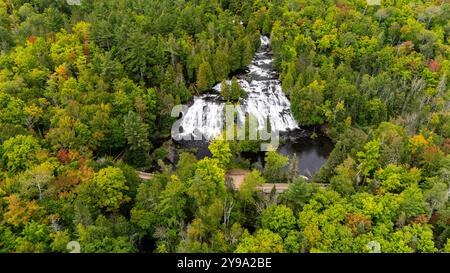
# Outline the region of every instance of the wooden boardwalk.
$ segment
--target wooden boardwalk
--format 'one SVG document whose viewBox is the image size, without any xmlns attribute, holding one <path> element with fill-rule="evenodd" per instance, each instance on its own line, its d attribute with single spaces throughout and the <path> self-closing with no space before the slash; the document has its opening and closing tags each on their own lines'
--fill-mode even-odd
<svg viewBox="0 0 450 273">
<path fill-rule="evenodd" d="M 233 180 L 233 184 L 235 189 L 239 189 L 243 182 L 244 182 L 245 178 L 250 172 L 251 171 L 247 170 L 235 169 L 236 170 L 231 170 L 227 173 L 227 177 L 232 179 Z M 289 185 L 288 183 L 266 183 L 256 188 L 260 190 L 264 193 L 271 193 L 274 187 L 275 187 L 276 193 L 281 193 L 287 190 Z"/>
<path fill-rule="evenodd" d="M 139 178 L 146 181 L 147 180 L 151 180 L 153 178 L 153 174 L 149 173 L 141 172 L 137 171 L 139 172 L 135 172 L 138 174 Z"/>
<path fill-rule="evenodd" d="M 227 178 L 231 178 L 233 182 L 233 188 L 239 190 L 246 177 L 250 172 L 249 170 L 238 169 L 234 169 L 229 171 L 226 175 Z M 287 183 L 266 183 L 257 187 L 260 190 L 264 193 L 271 193 L 275 186 L 276 193 L 281 193 L 287 190 L 290 184 Z M 139 178 L 145 181 L 151 180 L 153 178 L 153 174 L 144 172 L 137 172 Z M 330 184 L 316 184 L 319 186 L 324 187 L 328 187 Z M 307 180 L 309 179 L 306 177 L 304 178 Z"/>
</svg>

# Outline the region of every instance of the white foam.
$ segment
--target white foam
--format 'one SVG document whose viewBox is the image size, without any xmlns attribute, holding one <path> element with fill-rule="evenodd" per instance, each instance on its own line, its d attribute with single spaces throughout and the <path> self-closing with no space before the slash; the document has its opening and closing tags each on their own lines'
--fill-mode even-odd
<svg viewBox="0 0 450 273">
<path fill-rule="evenodd" d="M 290 106 L 290 102 L 282 91 L 280 82 L 273 78 L 276 74 L 272 67 L 272 59 L 267 58 L 267 52 L 263 50 L 270 45 L 270 39 L 265 36 L 261 36 L 261 41 L 262 49 L 256 55 L 252 63 L 248 68 L 249 72 L 247 76 L 251 79 L 250 82 L 245 79 L 238 79 L 240 85 L 247 93 L 247 99 L 240 99 L 240 107 L 237 117 L 238 123 L 242 125 L 245 121 L 245 112 L 255 116 L 258 121 L 258 127 L 261 131 L 268 116 L 272 130 L 277 130 L 281 132 L 297 129 L 298 125 L 291 113 Z M 201 134 L 207 139 L 212 139 L 224 130 L 224 112 L 225 102 L 220 100 L 219 95 L 204 95 L 194 98 L 194 102 L 182 118 L 181 125 L 184 129 L 180 136 Z M 220 92 L 221 83 L 213 86 L 213 90 Z M 226 83 L 231 84 L 230 79 Z"/>
</svg>

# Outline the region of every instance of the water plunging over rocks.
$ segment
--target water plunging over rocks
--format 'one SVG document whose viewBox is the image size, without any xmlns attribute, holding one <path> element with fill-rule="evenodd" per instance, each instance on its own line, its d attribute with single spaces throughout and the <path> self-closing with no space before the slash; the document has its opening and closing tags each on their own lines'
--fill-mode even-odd
<svg viewBox="0 0 450 273">
<path fill-rule="evenodd" d="M 270 50 L 270 39 L 261 35 L 261 47 L 256 54 L 251 65 L 249 65 L 245 73 L 237 76 L 240 86 L 247 93 L 247 97 L 239 99 L 240 106 L 237 115 L 237 122 L 241 127 L 245 122 L 245 117 L 247 113 L 256 117 L 258 124 L 258 129 L 262 130 L 265 124 L 266 120 L 269 120 L 271 129 L 281 132 L 287 132 L 295 130 L 299 128 L 291 113 L 289 101 L 282 91 L 280 82 L 277 78 L 277 74 L 272 64 L 273 62 Z M 182 129 L 179 136 L 204 136 L 205 140 L 210 140 L 220 134 L 224 129 L 225 118 L 224 109 L 226 103 L 219 94 L 221 87 L 220 83 L 213 87 L 215 93 L 198 96 L 194 98 L 194 103 L 183 116 L 180 125 Z"/>
<path fill-rule="evenodd" d="M 283 92 L 277 73 L 273 66 L 273 61 L 269 37 L 261 36 L 261 47 L 256 53 L 251 63 L 244 72 L 237 75 L 239 85 L 247 94 L 246 98 L 240 98 L 237 114 L 237 122 L 239 126 L 244 126 L 246 114 L 253 115 L 257 121 L 259 130 L 263 130 L 267 119 L 270 123 L 270 127 L 286 137 L 279 148 L 279 152 L 287 156 L 296 155 L 299 160 L 299 171 L 309 177 L 323 165 L 332 149 L 332 145 L 328 138 L 320 137 L 315 140 L 309 139 L 310 132 L 301 129 L 292 115 L 290 102 Z M 199 159 L 210 155 L 207 144 L 215 137 L 221 134 L 225 128 L 225 102 L 220 94 L 221 84 L 213 86 L 213 90 L 209 93 L 194 97 L 192 105 L 184 111 L 182 116 L 178 123 L 181 130 L 171 137 L 178 139 L 193 139 L 180 141 L 181 146 L 187 148 L 197 148 L 197 155 Z M 263 161 L 263 153 L 252 161 Z"/>
</svg>

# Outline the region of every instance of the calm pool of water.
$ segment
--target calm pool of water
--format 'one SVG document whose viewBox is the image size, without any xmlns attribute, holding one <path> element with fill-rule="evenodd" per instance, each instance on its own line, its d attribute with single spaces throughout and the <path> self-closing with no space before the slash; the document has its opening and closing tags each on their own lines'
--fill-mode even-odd
<svg viewBox="0 0 450 273">
<path fill-rule="evenodd" d="M 289 157 L 296 156 L 298 160 L 298 169 L 301 174 L 308 177 L 312 177 L 326 161 L 333 148 L 333 143 L 329 138 L 320 135 L 315 138 L 308 137 L 311 134 L 301 134 L 305 136 L 298 136 L 294 138 L 289 138 L 281 142 L 278 151 L 281 154 Z M 186 141 L 178 143 L 179 148 L 193 148 L 197 149 L 196 156 L 199 160 L 205 157 L 210 157 L 211 154 L 208 148 L 209 143 L 205 141 Z M 245 158 L 249 159 L 251 163 L 259 162 L 263 165 L 265 153 L 261 153 L 257 155 L 245 156 Z"/>
</svg>

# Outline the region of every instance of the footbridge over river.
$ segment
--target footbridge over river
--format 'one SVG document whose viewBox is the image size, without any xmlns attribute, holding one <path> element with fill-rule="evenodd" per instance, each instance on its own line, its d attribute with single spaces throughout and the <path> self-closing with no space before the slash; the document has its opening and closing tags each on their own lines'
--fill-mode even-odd
<svg viewBox="0 0 450 273">
<path fill-rule="evenodd" d="M 231 179 L 233 188 L 239 190 L 244 181 L 246 177 L 250 172 L 249 170 L 238 169 L 234 169 L 227 172 L 226 177 L 229 179 Z M 288 189 L 289 185 L 288 183 L 266 183 L 257 187 L 262 192 L 267 194 L 271 193 L 274 188 L 277 194 L 282 193 Z M 153 177 L 152 173 L 141 172 L 137 172 L 138 176 L 145 181 L 151 180 Z M 316 184 L 323 187 L 328 187 L 330 184 Z M 307 180 L 309 178 L 303 177 Z"/>
</svg>

